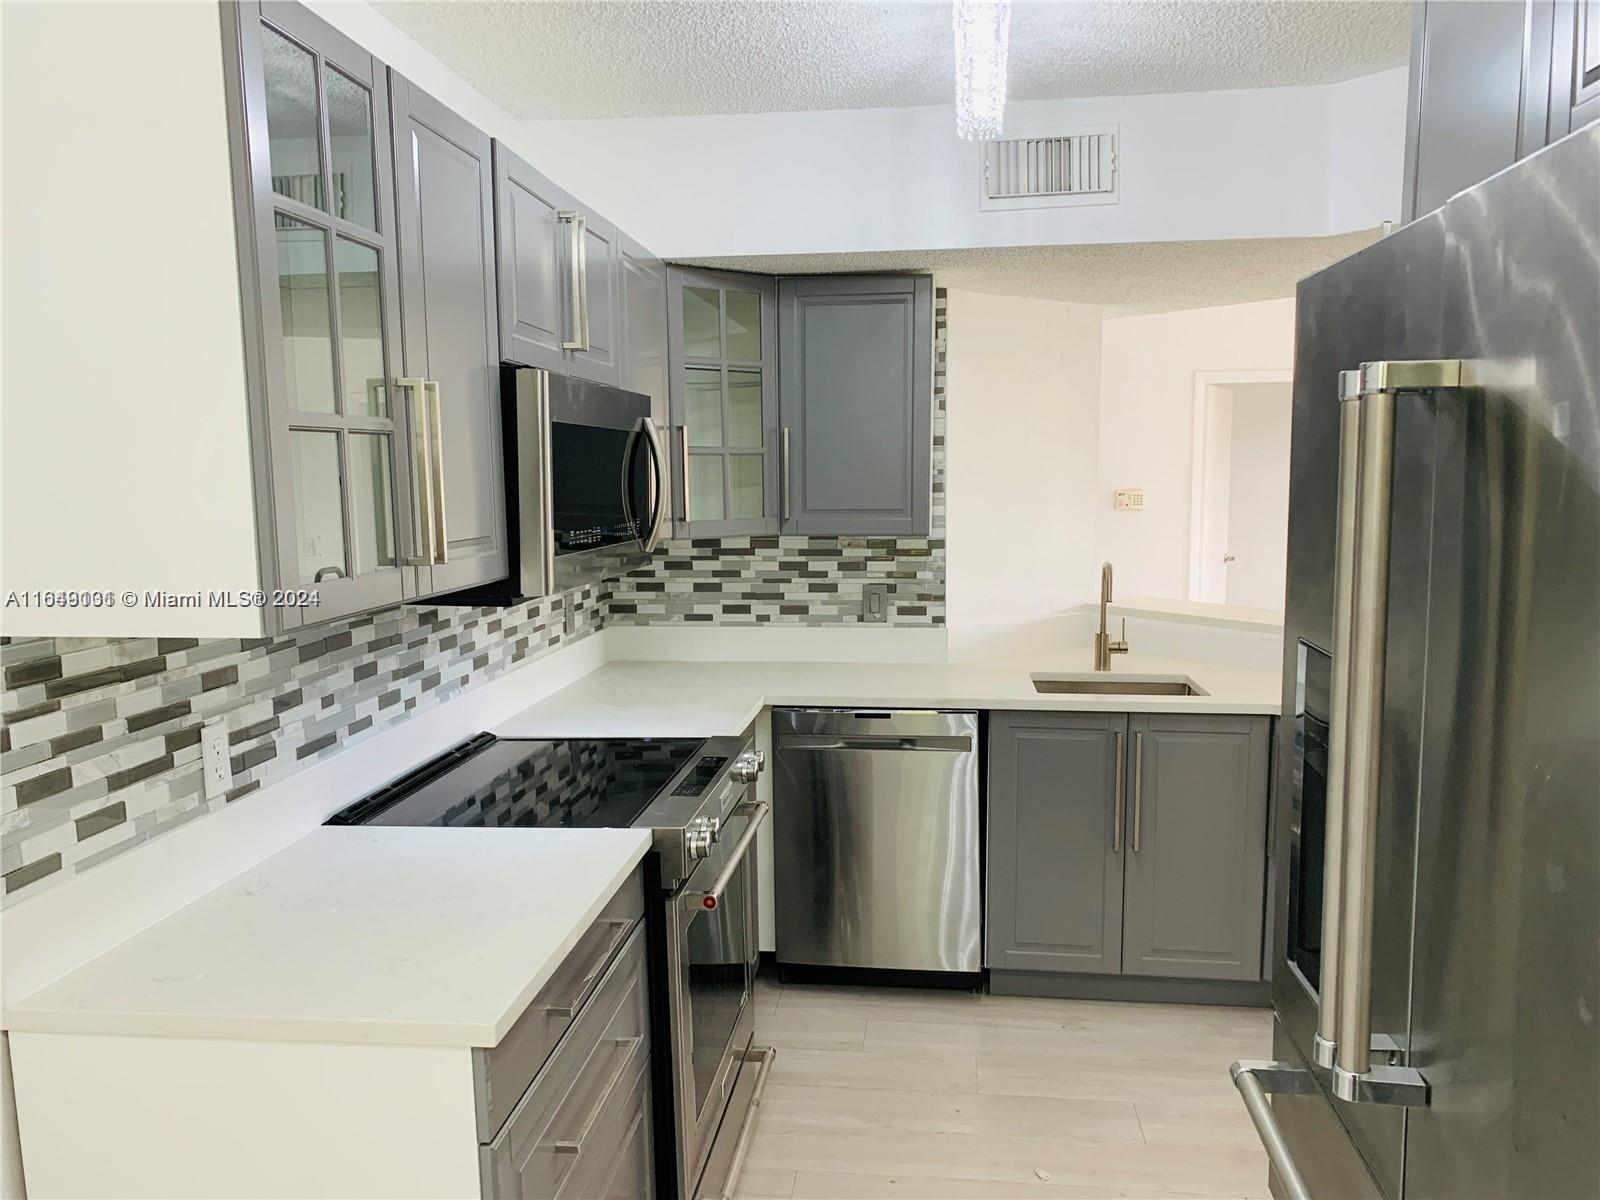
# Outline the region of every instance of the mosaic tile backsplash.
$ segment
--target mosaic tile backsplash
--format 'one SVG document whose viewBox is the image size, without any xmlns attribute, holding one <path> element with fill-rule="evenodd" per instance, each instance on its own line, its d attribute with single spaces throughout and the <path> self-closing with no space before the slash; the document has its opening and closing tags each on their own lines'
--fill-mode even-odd
<svg viewBox="0 0 1600 1200">
<path fill-rule="evenodd" d="M 943 626 L 945 619 L 945 294 L 936 292 L 931 529 L 928 538 L 828 537 L 750 537 L 667 542 L 647 567 L 599 586 L 502 609 L 405 606 L 272 639 L 0 639 L 0 868 L 6 905 L 81 873 L 511 669 L 592 634 L 607 624 L 695 623 L 840 625 L 861 622 L 863 585 L 885 584 L 888 625 Z M 207 801 L 203 792 L 200 728 L 218 717 L 228 728 L 235 786 L 226 796 Z M 573 632 L 565 633 L 567 602 L 573 605 Z"/>
</svg>

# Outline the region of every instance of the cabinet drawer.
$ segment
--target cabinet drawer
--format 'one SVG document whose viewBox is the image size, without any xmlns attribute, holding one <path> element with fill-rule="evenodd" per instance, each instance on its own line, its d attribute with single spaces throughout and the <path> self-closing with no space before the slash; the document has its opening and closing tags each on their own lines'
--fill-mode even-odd
<svg viewBox="0 0 1600 1200">
<path fill-rule="evenodd" d="M 485 1196 L 515 1198 L 551 1198 L 577 1193 L 587 1175 L 598 1173 L 595 1155 L 608 1156 L 607 1145 L 628 1129 L 623 1112 L 635 1099 L 640 1075 L 648 1076 L 649 1050 L 645 933 L 639 925 L 537 1080 L 516 1105 L 497 1137 L 480 1151 Z"/>
<path fill-rule="evenodd" d="M 648 1055 L 629 1067 L 627 1087 L 619 1087 L 596 1127 L 592 1146 L 587 1146 L 571 1175 L 575 1183 L 562 1194 L 589 1200 L 649 1200 L 654 1194 L 650 1072 Z"/>
<path fill-rule="evenodd" d="M 481 1142 L 489 1142 L 500 1129 L 533 1080 L 599 988 L 607 966 L 644 913 L 642 874 L 637 869 L 603 910 L 566 959 L 497 1046 L 475 1052 L 478 1137 Z"/>
</svg>

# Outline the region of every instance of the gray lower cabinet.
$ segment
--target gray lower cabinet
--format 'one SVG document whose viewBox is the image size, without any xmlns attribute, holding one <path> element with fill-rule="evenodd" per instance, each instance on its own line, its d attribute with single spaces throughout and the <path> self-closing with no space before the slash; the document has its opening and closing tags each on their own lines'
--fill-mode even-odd
<svg viewBox="0 0 1600 1200">
<path fill-rule="evenodd" d="M 496 140 L 493 146 L 500 340 L 505 360 L 614 385 L 620 381 L 622 318 L 622 256 L 617 229 Z"/>
<path fill-rule="evenodd" d="M 648 985 L 641 876 L 636 871 L 498 1046 L 475 1054 L 482 1193 L 496 1200 L 554 1200 L 566 1197 L 650 1197 L 654 1195 Z"/>
<path fill-rule="evenodd" d="M 990 715 L 986 965 L 991 971 L 1152 977 L 1167 980 L 1258 981 L 1261 977 L 1270 718 L 1246 716 L 1017 712 Z"/>
<path fill-rule="evenodd" d="M 1125 716 L 1118 714 L 995 713 L 990 719 L 988 880 L 985 966 L 998 969 L 1116 974 L 1121 968 L 1123 859 L 1117 799 L 1124 771 Z"/>
<path fill-rule="evenodd" d="M 1269 722 L 1266 718 L 1140 714 L 1129 717 L 1131 780 L 1123 906 L 1122 972 L 1127 975 L 1238 980 L 1260 979 L 1264 900 Z"/>
<path fill-rule="evenodd" d="M 795 535 L 926 535 L 929 530 L 933 335 L 933 289 L 930 275 L 788 277 L 779 281 L 779 412 L 782 429 L 781 498 L 782 532 Z"/>
<path fill-rule="evenodd" d="M 423 552 L 419 587 L 423 594 L 442 593 L 502 579 L 508 570 L 499 388 L 499 337 L 495 290 L 492 163 L 488 136 L 391 70 L 390 80 L 404 333 L 404 376 L 397 391 L 423 432 L 414 477 L 419 478 L 417 516 Z"/>
</svg>

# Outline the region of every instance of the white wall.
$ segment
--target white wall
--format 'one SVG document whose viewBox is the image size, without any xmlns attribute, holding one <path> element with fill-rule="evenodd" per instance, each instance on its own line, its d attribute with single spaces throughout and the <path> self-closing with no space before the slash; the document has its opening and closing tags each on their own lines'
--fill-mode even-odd
<svg viewBox="0 0 1600 1200">
<path fill-rule="evenodd" d="M 947 621 L 952 628 L 1028 619 L 1059 611 L 1093 594 L 1095 541 L 1093 503 L 1096 490 L 1101 309 L 1092 306 L 953 291 L 948 294 L 947 410 Z"/>
<path fill-rule="evenodd" d="M 1116 122 L 1120 127 L 1121 202 L 1115 205 L 984 213 L 978 210 L 978 149 L 955 136 L 952 109 L 941 107 L 525 123 L 529 160 L 667 257 L 1325 235 L 1371 227 L 1397 217 L 1401 187 L 1406 71 L 1398 69 L 1340 85 L 1012 103 L 1008 108 L 1007 129 Z"/>
<path fill-rule="evenodd" d="M 1121 593 L 1180 599 L 1188 595 L 1195 377 L 1198 371 L 1272 371 L 1293 367 L 1294 300 L 1282 299 L 1248 304 L 1106 320 L 1102 332 L 1099 462 L 1100 492 L 1094 509 L 1100 556 L 1114 561 Z M 1144 512 L 1116 512 L 1111 508 L 1113 488 L 1141 487 L 1147 492 Z"/>
</svg>

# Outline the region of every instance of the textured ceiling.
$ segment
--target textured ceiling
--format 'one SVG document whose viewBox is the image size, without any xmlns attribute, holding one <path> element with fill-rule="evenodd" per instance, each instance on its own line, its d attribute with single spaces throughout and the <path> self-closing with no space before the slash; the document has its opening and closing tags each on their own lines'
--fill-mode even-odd
<svg viewBox="0 0 1600 1200">
<path fill-rule="evenodd" d="M 953 83 L 950 5 L 904 0 L 376 0 L 381 12 L 498 103 L 523 120 L 894 107 L 950 103 Z M 1334 82 L 1403 64 L 1409 51 L 1409 5 L 1402 0 L 1095 0 L 1053 3 L 1018 1 L 1013 9 L 1009 98 L 1015 100 L 1209 90 Z"/>
<path fill-rule="evenodd" d="M 832 273 L 850 271 L 932 271 L 940 286 L 983 293 L 1097 304 L 1122 311 L 1143 313 L 1240 303 L 1293 296 L 1297 281 L 1374 242 L 1379 232 L 1374 229 L 1330 237 L 1022 247 L 695 259 L 692 264 L 773 274 Z"/>
</svg>

